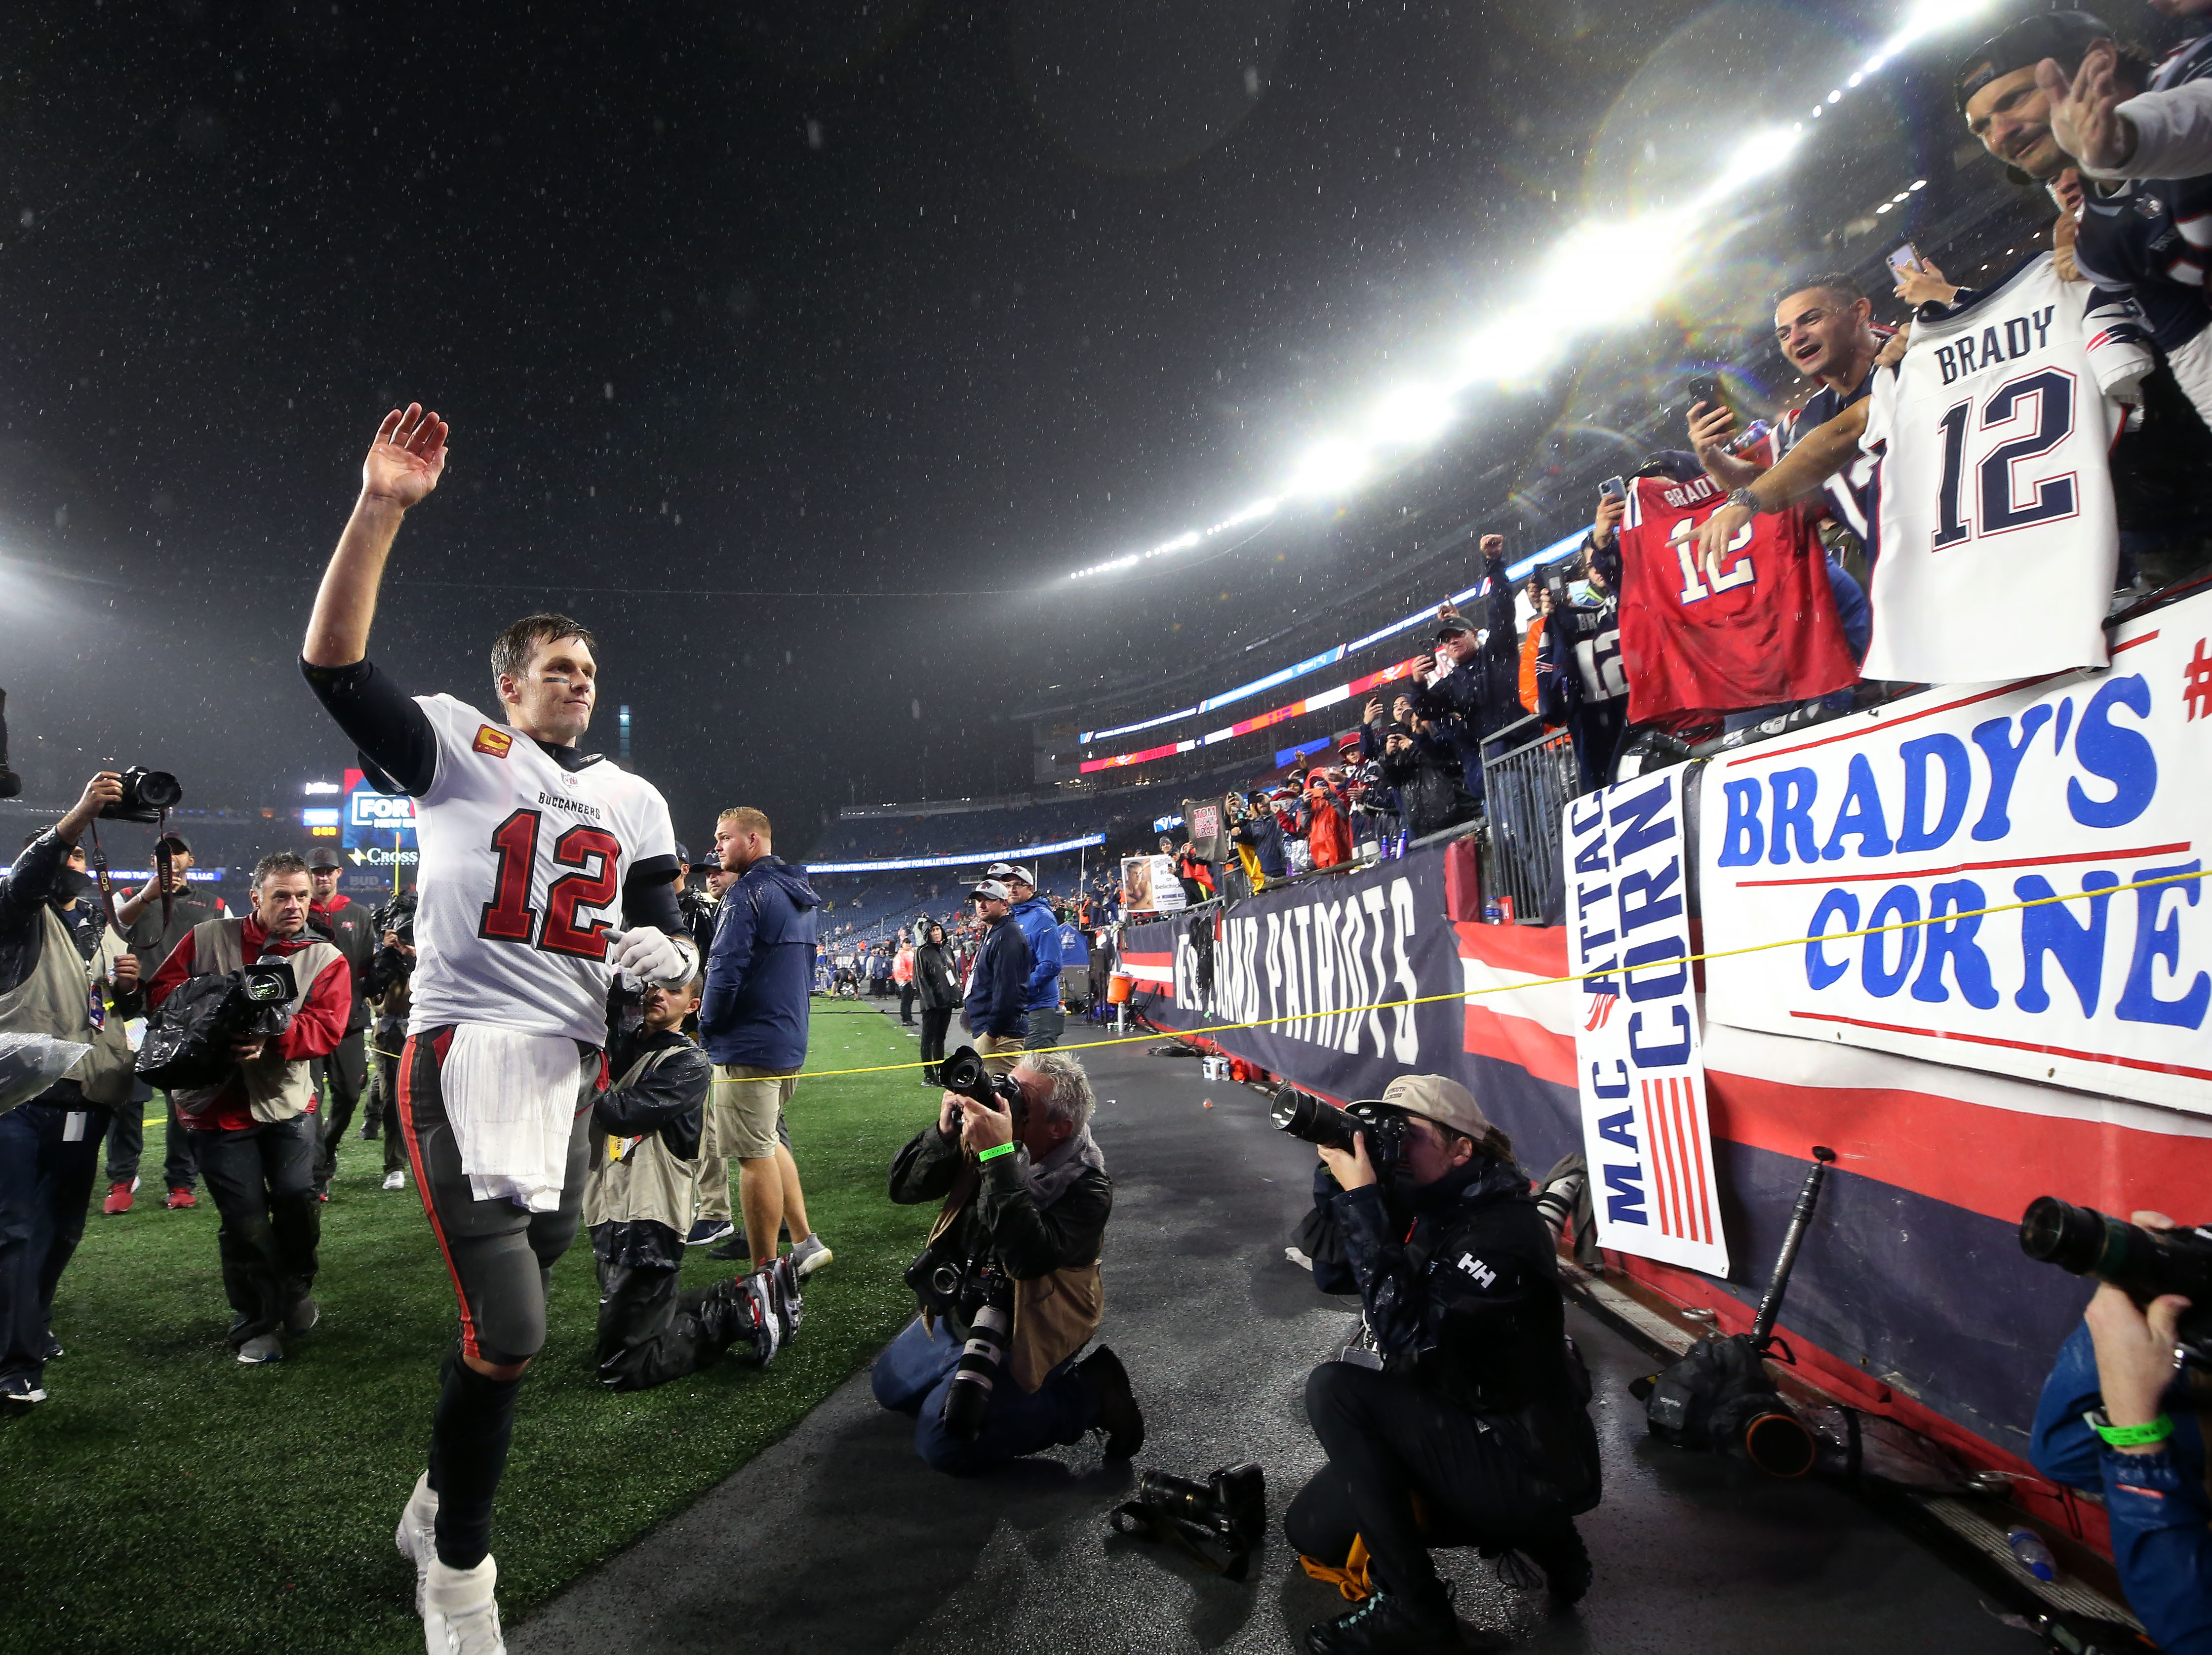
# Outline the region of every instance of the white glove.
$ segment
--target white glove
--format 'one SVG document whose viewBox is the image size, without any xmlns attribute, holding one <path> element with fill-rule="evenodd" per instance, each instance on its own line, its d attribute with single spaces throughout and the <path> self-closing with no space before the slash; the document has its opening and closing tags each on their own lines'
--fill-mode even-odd
<svg viewBox="0 0 2212 1655">
<path fill-rule="evenodd" d="M 610 932 L 609 941 L 614 947 L 608 962 L 617 970 L 649 985 L 671 988 L 690 982 L 697 973 L 698 963 L 696 947 L 689 939 L 672 936 L 651 926 L 640 926 L 623 932 Z"/>
</svg>

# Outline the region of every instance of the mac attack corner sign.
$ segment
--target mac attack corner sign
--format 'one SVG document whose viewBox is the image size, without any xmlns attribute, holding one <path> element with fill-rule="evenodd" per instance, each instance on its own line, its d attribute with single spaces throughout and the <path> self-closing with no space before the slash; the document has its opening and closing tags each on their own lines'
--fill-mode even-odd
<svg viewBox="0 0 2212 1655">
<path fill-rule="evenodd" d="M 1569 961 L 1583 998 L 1576 1034 L 1577 1067 L 1584 1143 L 1601 1244 L 1607 1248 L 1720 1276 L 1728 1271 L 1706 1101 L 1688 909 L 1689 863 L 1681 793 L 1692 770 L 1684 766 L 1631 781 L 1571 801 L 1564 809 Z"/>
</svg>

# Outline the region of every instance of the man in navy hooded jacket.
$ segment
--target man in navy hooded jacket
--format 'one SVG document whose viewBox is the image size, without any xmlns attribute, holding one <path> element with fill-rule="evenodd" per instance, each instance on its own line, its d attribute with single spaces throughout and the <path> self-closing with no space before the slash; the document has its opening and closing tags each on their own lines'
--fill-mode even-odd
<svg viewBox="0 0 2212 1655">
<path fill-rule="evenodd" d="M 780 1231 L 787 1223 L 794 1240 L 791 1263 L 802 1277 L 830 1261 L 830 1251 L 807 1226 L 799 1178 L 782 1123 L 806 1054 L 811 988 L 819 899 L 804 873 L 772 855 L 769 818 L 755 808 L 738 807 L 721 812 L 715 841 L 721 869 L 739 875 L 720 902 L 699 1017 L 702 1044 L 714 1068 L 708 1101 L 714 1153 L 738 1159 L 740 1204 L 755 1269 L 775 1261 Z"/>
<path fill-rule="evenodd" d="M 1004 882 L 1012 899 L 1012 916 L 1029 946 L 1031 959 L 1024 1003 L 1027 1025 L 1022 1043 L 1024 1050 L 1057 1047 L 1066 1025 L 1060 983 L 1061 967 L 1058 922 L 1048 904 L 1037 894 L 1033 876 L 1027 868 L 1001 861 L 987 869 L 987 878 Z"/>
<path fill-rule="evenodd" d="M 988 878 L 971 889 L 969 896 L 986 929 L 970 974 L 962 1018 L 978 1051 L 994 1073 L 1011 1073 L 1022 1049 L 1030 974 L 1030 953 L 1021 928 L 1012 917 L 1012 898 L 1006 883 Z"/>
</svg>

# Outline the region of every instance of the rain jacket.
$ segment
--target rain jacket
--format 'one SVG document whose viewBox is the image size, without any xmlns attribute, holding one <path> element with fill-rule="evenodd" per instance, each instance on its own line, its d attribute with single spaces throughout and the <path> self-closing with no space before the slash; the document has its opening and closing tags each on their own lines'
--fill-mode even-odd
<svg viewBox="0 0 2212 1655">
<path fill-rule="evenodd" d="M 1060 1004 L 1059 977 L 1061 970 L 1058 922 L 1042 897 L 1036 895 L 1012 908 L 1011 916 L 1018 925 L 1029 948 L 1030 962 L 1024 1009 L 1057 1009 Z"/>
<path fill-rule="evenodd" d="M 971 1035 L 1011 1037 L 1023 1032 L 1030 969 L 1029 947 L 1021 928 L 1011 914 L 990 928 L 975 958 L 963 1006 L 963 1019 Z"/>
<path fill-rule="evenodd" d="M 817 940 L 817 911 L 822 904 L 804 873 L 770 854 L 752 864 L 723 897 L 707 966 L 704 996 L 698 1016 L 703 1044 L 713 1062 L 788 1073 L 803 1067 L 807 1043 L 811 970 Z"/>
</svg>

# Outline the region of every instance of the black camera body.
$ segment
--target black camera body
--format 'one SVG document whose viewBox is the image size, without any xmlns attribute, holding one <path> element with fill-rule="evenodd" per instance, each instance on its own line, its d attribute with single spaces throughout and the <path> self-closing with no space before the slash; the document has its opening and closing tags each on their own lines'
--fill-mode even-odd
<svg viewBox="0 0 2212 1655">
<path fill-rule="evenodd" d="M 386 931 L 395 932 L 400 942 L 413 945 L 415 920 L 419 900 L 416 891 L 412 887 L 397 892 L 372 911 L 372 926 L 380 938 Z"/>
<path fill-rule="evenodd" d="M 173 775 L 134 765 L 120 772 L 121 798 L 102 807 L 98 813 L 100 818 L 157 824 L 181 801 L 182 788 Z"/>
<path fill-rule="evenodd" d="M 1116 1532 L 1133 1537 L 1167 1541 L 1179 1545 L 1207 1569 L 1235 1581 L 1246 1579 L 1252 1557 L 1266 1542 L 1265 1473 L 1257 1463 L 1247 1463 L 1216 1469 L 1206 1483 L 1157 1469 L 1140 1472 L 1136 1498 L 1116 1508 L 1109 1519 Z"/>
<path fill-rule="evenodd" d="M 280 1039 L 289 1028 L 298 984 L 289 961 L 272 960 L 227 973 L 204 973 L 186 978 L 155 1013 L 137 1059 L 137 1073 L 150 1085 L 166 1091 L 215 1086 L 228 1079 L 238 1063 L 231 1048 L 243 1042 Z"/>
<path fill-rule="evenodd" d="M 2212 1367 L 2212 1226 L 2157 1232 L 2048 1195 L 2031 1202 L 2020 1226 L 2021 1245 L 2027 1256 L 2079 1275 L 2088 1275 L 2121 1288 L 2141 1307 L 2166 1294 L 2179 1294 L 2191 1300 L 2177 1322 L 2177 1343 L 2189 1361 Z"/>
<path fill-rule="evenodd" d="M 1404 1165 L 1406 1133 L 1404 1113 L 1374 1101 L 1356 1102 L 1342 1109 L 1287 1084 L 1279 1089 L 1271 1109 L 1271 1119 L 1277 1129 L 1304 1141 L 1350 1153 L 1355 1151 L 1355 1135 L 1365 1134 L 1369 1157 L 1379 1178 L 1386 1182 Z"/>
<path fill-rule="evenodd" d="M 1026 1124 L 1028 1104 L 1021 1088 L 1008 1077 L 991 1073 L 974 1047 L 963 1045 L 946 1056 L 939 1068 L 942 1087 L 999 1112 L 1010 1112 L 1017 1136 Z"/>
</svg>

